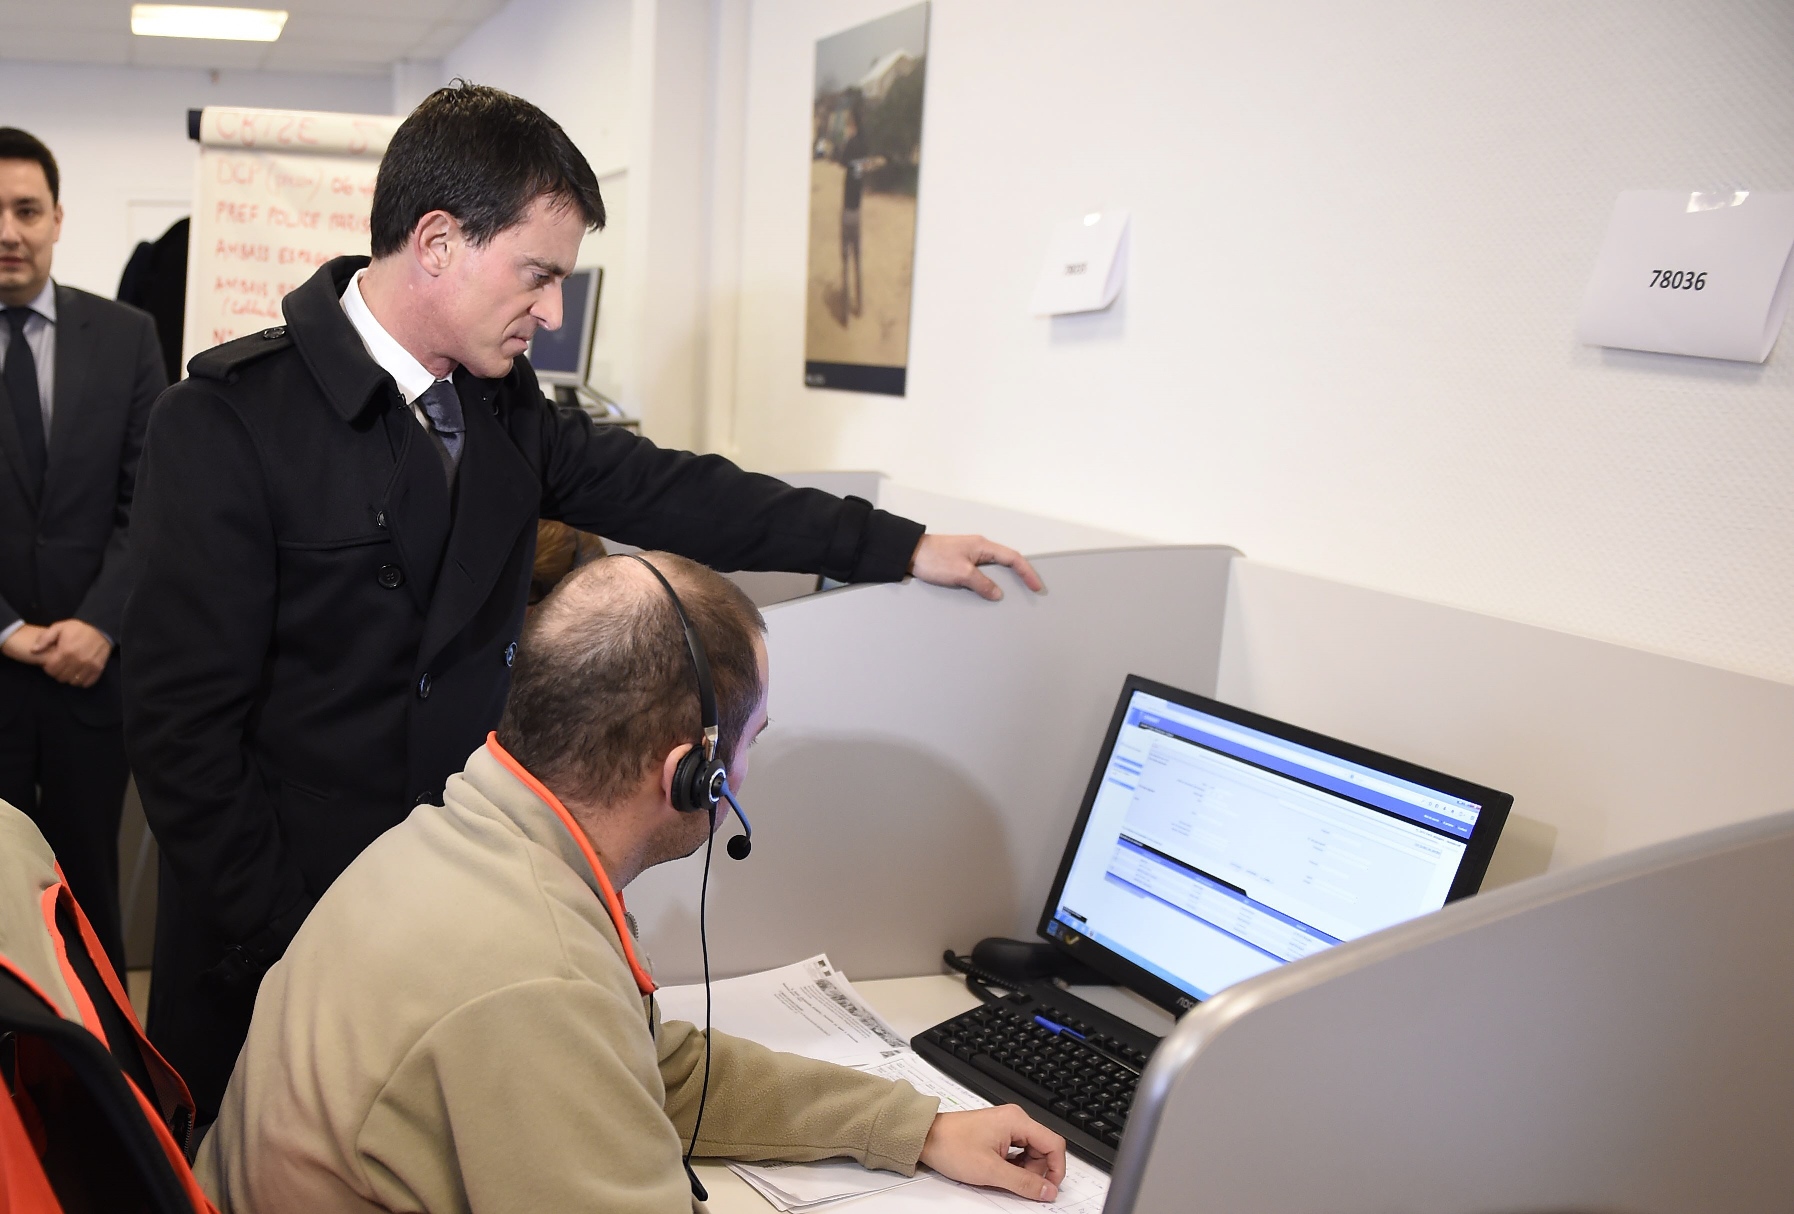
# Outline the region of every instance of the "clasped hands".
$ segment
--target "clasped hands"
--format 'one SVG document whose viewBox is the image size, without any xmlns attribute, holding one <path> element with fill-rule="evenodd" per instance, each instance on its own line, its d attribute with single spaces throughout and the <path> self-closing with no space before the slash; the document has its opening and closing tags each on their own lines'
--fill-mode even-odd
<svg viewBox="0 0 1794 1214">
<path fill-rule="evenodd" d="M 86 688 L 98 680 L 110 656 L 112 644 L 101 631 L 80 620 L 69 618 L 44 626 L 24 624 L 13 632 L 0 646 L 0 652 L 9 659 L 43 668 L 50 677 L 68 685 Z"/>
</svg>

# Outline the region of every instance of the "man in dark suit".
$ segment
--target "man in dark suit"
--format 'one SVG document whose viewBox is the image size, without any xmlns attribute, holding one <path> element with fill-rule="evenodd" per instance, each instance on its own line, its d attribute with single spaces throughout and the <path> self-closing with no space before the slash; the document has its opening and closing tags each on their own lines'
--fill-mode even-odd
<svg viewBox="0 0 1794 1214">
<path fill-rule="evenodd" d="M 25 131 L 0 127 L 0 360 L 0 654 L 0 796 L 31 816 L 53 848 L 71 889 L 87 910 L 116 969 L 124 969 L 117 868 L 117 834 L 128 775 L 121 729 L 120 675 L 115 647 L 129 586 L 126 545 L 136 468 L 151 406 L 166 384 L 152 320 L 138 310 L 51 281 L 51 264 L 62 221 L 57 164 L 46 146 Z"/>
<path fill-rule="evenodd" d="M 1040 583 L 1018 554 L 975 536 L 943 537 L 868 505 L 747 473 L 721 458 L 668 450 L 545 401 L 524 353 L 535 330 L 560 323 L 560 288 L 586 231 L 605 218 L 595 175 L 556 123 L 530 104 L 496 90 L 462 86 L 434 93 L 398 130 L 382 161 L 371 209 L 372 258 L 337 258 L 283 300 L 286 324 L 202 353 L 157 407 L 145 451 L 133 544 L 140 576 L 125 619 L 126 734 L 141 793 L 164 856 L 149 1034 L 190 1083 L 204 1121 L 211 1119 L 245 1035 L 260 975 L 280 956 L 315 900 L 370 841 L 441 791 L 499 720 L 526 602 L 539 516 L 637 545 L 673 550 L 714 567 L 821 572 L 839 580 L 896 581 L 908 574 L 997 596 L 978 563 L 1010 563 L 1034 589 Z"/>
</svg>

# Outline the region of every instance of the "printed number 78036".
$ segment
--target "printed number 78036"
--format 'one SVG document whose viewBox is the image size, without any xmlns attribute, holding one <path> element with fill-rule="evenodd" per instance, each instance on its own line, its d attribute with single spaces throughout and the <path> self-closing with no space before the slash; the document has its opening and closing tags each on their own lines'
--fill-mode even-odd
<svg viewBox="0 0 1794 1214">
<path fill-rule="evenodd" d="M 1665 289 L 1689 289 L 1698 291 L 1704 289 L 1708 272 L 1653 270 L 1650 287 Z"/>
</svg>

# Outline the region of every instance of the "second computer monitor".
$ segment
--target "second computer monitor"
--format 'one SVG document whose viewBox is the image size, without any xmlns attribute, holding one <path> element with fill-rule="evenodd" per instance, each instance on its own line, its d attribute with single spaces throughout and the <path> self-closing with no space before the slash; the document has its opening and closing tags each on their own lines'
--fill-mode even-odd
<svg viewBox="0 0 1794 1214">
<path fill-rule="evenodd" d="M 562 304 L 562 324 L 555 330 L 539 329 L 531 342 L 528 353 L 530 363 L 541 383 L 575 388 L 582 387 L 587 379 L 604 270 L 597 266 L 574 270 L 561 284 Z"/>
<path fill-rule="evenodd" d="M 1258 972 L 1427 912 L 1478 890 L 1512 801 L 1510 796 L 1132 675 L 1125 684 L 1040 925 L 1040 932 L 1089 964 L 1170 1008 L 1186 1007 Z"/>
</svg>

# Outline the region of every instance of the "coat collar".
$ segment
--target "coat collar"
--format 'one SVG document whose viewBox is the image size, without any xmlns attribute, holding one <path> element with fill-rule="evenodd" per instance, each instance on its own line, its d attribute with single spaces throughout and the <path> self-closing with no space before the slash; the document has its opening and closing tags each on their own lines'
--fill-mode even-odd
<svg viewBox="0 0 1794 1214">
<path fill-rule="evenodd" d="M 471 755 L 462 773 L 450 779 L 444 801 L 472 809 L 467 790 L 476 793 L 526 838 L 551 853 L 582 879 L 602 904 L 617 936 L 619 948 L 642 995 L 652 994 L 656 985 L 636 950 L 634 935 L 623 901 L 581 829 L 559 799 L 502 747 L 495 734 L 489 734 L 486 744 Z"/>
<path fill-rule="evenodd" d="M 371 356 L 341 304 L 341 297 L 355 273 L 371 264 L 368 257 L 348 256 L 331 259 L 283 299 L 282 306 L 288 331 L 306 366 L 338 414 L 351 423 L 372 406 L 399 393 L 395 381 Z M 468 375 L 464 370 L 456 370 L 457 381 Z M 495 387 L 498 381 L 475 380 Z"/>
<path fill-rule="evenodd" d="M 392 379 L 367 352 L 340 304 L 341 293 L 354 273 L 370 263 L 367 257 L 339 257 L 326 263 L 281 301 L 287 328 L 307 368 L 339 415 L 346 421 L 353 421 L 375 402 L 396 391 Z"/>
</svg>

